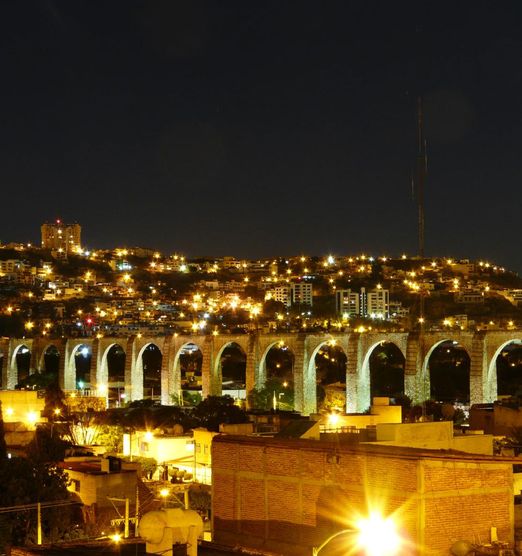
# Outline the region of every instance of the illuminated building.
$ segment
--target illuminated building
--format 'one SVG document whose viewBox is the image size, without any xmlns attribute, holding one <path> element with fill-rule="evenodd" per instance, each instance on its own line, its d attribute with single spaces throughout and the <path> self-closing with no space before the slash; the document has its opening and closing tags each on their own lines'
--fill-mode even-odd
<svg viewBox="0 0 522 556">
<path fill-rule="evenodd" d="M 373 318 L 388 319 L 390 314 L 389 305 L 389 290 L 378 287 L 368 291 L 363 287 L 358 293 L 349 289 L 336 291 L 336 310 L 338 314 L 346 314 L 350 317 L 360 316 Z"/>
<path fill-rule="evenodd" d="M 66 254 L 77 251 L 81 249 L 81 227 L 78 223 L 68 224 L 64 224 L 60 219 L 52 223 L 44 223 L 41 227 L 41 234 L 42 248 L 60 251 Z"/>
<path fill-rule="evenodd" d="M 292 283 L 288 285 L 279 286 L 270 291 L 273 299 L 282 303 L 287 307 L 291 307 L 293 305 L 303 305 L 312 306 L 312 301 L 313 297 L 312 290 L 312 284 L 303 282 L 299 282 L 295 283 Z"/>
</svg>

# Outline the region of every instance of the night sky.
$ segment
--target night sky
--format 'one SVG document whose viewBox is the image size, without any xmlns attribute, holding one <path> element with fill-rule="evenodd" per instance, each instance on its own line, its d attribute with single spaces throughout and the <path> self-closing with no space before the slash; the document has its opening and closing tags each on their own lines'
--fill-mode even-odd
<svg viewBox="0 0 522 556">
<path fill-rule="evenodd" d="M 424 96 L 430 172 L 426 183 L 426 254 L 489 259 L 522 273 L 520 233 L 522 166 L 522 7 L 521 1 L 342 1 L 153 1 L 5 1 L 0 2 L 0 181 L 2 189 L 1 241 L 39 241 L 39 224 L 59 217 L 82 224 L 82 241 L 87 247 L 144 246 L 193 256 L 228 255 L 251 258 L 297 254 L 415 254 L 417 247 L 416 212 L 410 177 L 416 166 L 416 98 Z"/>
</svg>

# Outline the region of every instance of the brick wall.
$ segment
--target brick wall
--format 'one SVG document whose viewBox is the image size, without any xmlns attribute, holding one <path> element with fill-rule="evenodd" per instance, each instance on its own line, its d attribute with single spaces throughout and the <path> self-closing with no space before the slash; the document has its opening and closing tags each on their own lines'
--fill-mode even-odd
<svg viewBox="0 0 522 556">
<path fill-rule="evenodd" d="M 512 461 L 497 463 L 491 458 L 453 457 L 448 460 L 421 451 L 382 447 L 351 448 L 323 442 L 242 437 L 220 436 L 213 443 L 213 518 L 215 541 L 229 544 L 268 549 L 287 556 L 311 554 L 311 547 L 318 545 L 332 533 L 350 526 L 356 516 L 367 513 L 369 499 L 377 500 L 387 514 L 394 513 L 412 547 L 401 554 L 449 554 L 449 548 L 455 540 L 488 540 L 491 526 L 497 526 L 500 538 L 512 541 L 513 533 Z"/>
</svg>

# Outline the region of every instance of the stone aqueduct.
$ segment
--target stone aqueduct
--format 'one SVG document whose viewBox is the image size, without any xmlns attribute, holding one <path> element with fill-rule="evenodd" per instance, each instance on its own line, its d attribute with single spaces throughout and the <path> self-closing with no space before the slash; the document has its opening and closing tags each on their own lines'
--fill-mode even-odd
<svg viewBox="0 0 522 556">
<path fill-rule="evenodd" d="M 375 347 L 384 342 L 396 344 L 404 357 L 404 392 L 417 403 L 430 397 L 429 358 L 434 349 L 445 341 L 457 342 L 467 353 L 470 359 L 469 386 L 471 404 L 495 401 L 497 393 L 496 359 L 506 345 L 513 342 L 522 343 L 522 331 L 461 331 L 381 333 L 377 332 L 330 334 L 293 333 L 207 336 L 202 335 L 147 337 L 132 336 L 127 338 L 118 337 L 59 339 L 15 339 L 5 338 L 0 341 L 0 350 L 3 354 L 1 369 L 1 388 L 13 390 L 18 380 L 16 357 L 23 345 L 31 351 L 31 372 L 44 369 L 44 355 L 50 346 L 55 346 L 60 356 L 59 379 L 62 389 L 76 389 L 75 353 L 83 345 L 91 349 L 91 382 L 94 386 L 107 385 L 108 379 L 107 353 L 115 345 L 119 345 L 125 353 L 125 392 L 127 399 L 136 400 L 143 398 L 143 351 L 152 343 L 162 351 L 161 383 L 162 404 L 172 404 L 172 396 L 178 393 L 181 385 L 181 375 L 178 362 L 182 349 L 189 344 L 195 344 L 202 352 L 202 395 L 221 395 L 221 356 L 226 347 L 236 344 L 246 355 L 246 391 L 263 385 L 266 378 L 266 356 L 271 348 L 282 343 L 294 354 L 293 366 L 295 409 L 305 414 L 316 412 L 316 379 L 315 356 L 322 347 L 333 342 L 346 354 L 346 387 L 347 411 L 364 411 L 370 406 L 370 356 Z"/>
</svg>

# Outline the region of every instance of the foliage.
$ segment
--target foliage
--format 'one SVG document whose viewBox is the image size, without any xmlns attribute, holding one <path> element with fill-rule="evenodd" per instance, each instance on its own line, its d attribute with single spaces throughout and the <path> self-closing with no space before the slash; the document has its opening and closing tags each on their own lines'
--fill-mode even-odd
<svg viewBox="0 0 522 556">
<path fill-rule="evenodd" d="M 2 505 L 7 506 L 66 499 L 69 497 L 67 489 L 67 477 L 63 470 L 50 463 L 45 463 L 28 458 L 13 458 L 0 460 L 0 483 L 2 487 Z M 0 545 L 14 544 L 23 545 L 30 539 L 34 537 L 34 531 L 36 527 L 36 512 L 34 511 L 18 512 L 2 516 Z M 42 514 L 44 536 L 51 540 L 57 540 L 71 526 L 71 507 L 65 506 L 64 508 L 46 509 Z"/>
<path fill-rule="evenodd" d="M 248 422 L 248 417 L 245 411 L 236 405 L 235 406 L 234 399 L 230 396 L 208 396 L 194 409 L 193 413 L 200 426 L 204 427 L 212 431 L 219 431 L 219 425 L 222 423 L 243 423 Z"/>
<path fill-rule="evenodd" d="M 199 404 L 203 398 L 200 392 L 189 390 L 181 390 L 181 401 L 178 394 L 172 394 L 170 398 L 173 404 L 177 406 L 186 407 L 186 406 L 193 407 Z"/>
<path fill-rule="evenodd" d="M 123 449 L 122 439 L 123 429 L 121 426 L 113 425 L 115 426 L 107 425 L 99 425 L 98 433 L 95 439 L 94 443 L 101 446 L 104 446 L 108 452 L 117 453 L 121 453 Z"/>
<path fill-rule="evenodd" d="M 27 456 L 30 460 L 38 464 L 49 464 L 58 462 L 64 459 L 66 450 L 70 445 L 70 443 L 62 439 L 52 423 L 46 425 L 40 426 L 36 429 L 34 438 L 27 446 L 26 450 Z"/>
<path fill-rule="evenodd" d="M 209 512 L 211 508 L 211 494 L 209 488 L 204 485 L 191 485 L 189 492 L 189 500 L 190 508 L 199 512 L 200 513 L 205 514 Z"/>
<path fill-rule="evenodd" d="M 182 393 L 183 405 L 191 406 L 195 406 L 202 402 L 202 396 L 200 392 L 192 392 L 188 390 L 183 390 Z"/>
<path fill-rule="evenodd" d="M 45 400 L 44 409 L 42 412 L 42 416 L 47 418 L 50 421 L 63 420 L 68 418 L 68 407 L 65 402 L 65 394 L 59 385 L 57 380 L 48 384 L 45 390 Z M 60 410 L 57 415 L 56 410 Z"/>
<path fill-rule="evenodd" d="M 57 377 L 54 373 L 40 372 L 37 371 L 22 379 L 16 386 L 17 389 L 23 389 L 42 390 L 46 389 L 53 383 L 57 381 Z"/>
<path fill-rule="evenodd" d="M 113 426 L 118 426 L 123 427 L 129 430 L 162 428 L 167 429 L 177 425 L 181 425 L 185 431 L 198 425 L 191 409 L 177 406 L 165 406 L 155 405 L 150 407 L 121 408 L 113 409 L 97 415 L 98 423 Z"/>
<path fill-rule="evenodd" d="M 279 379 L 270 379 L 266 381 L 264 388 L 259 389 L 255 389 L 251 391 L 249 395 L 251 407 L 255 409 L 268 410 L 274 409 L 274 400 L 277 409 L 286 410 L 293 410 L 294 406 L 294 392 L 292 386 L 285 386 Z"/>
<path fill-rule="evenodd" d="M 318 393 L 317 397 L 318 409 L 325 411 L 343 411 L 346 405 L 346 386 L 340 383 L 323 386 L 318 383 L 317 388 Z"/>
</svg>

